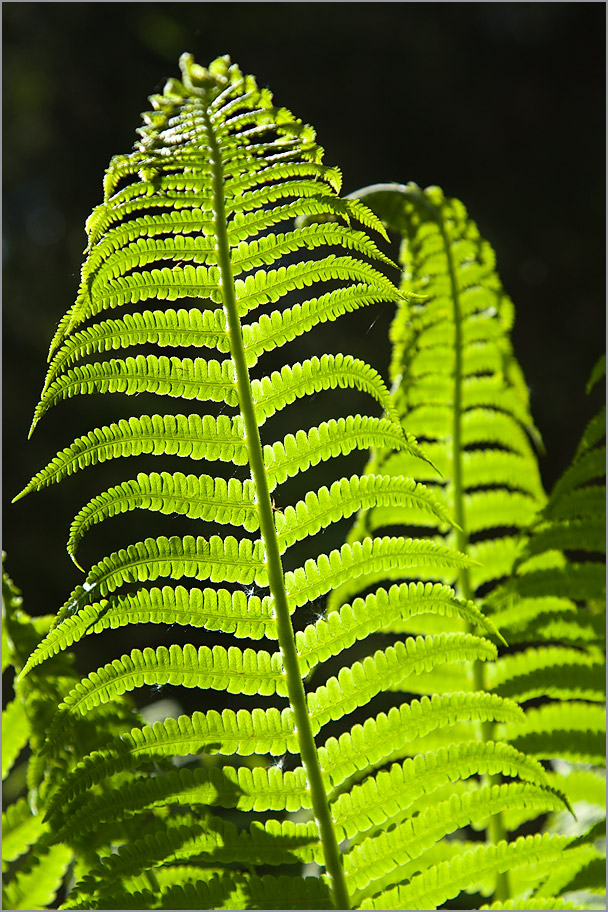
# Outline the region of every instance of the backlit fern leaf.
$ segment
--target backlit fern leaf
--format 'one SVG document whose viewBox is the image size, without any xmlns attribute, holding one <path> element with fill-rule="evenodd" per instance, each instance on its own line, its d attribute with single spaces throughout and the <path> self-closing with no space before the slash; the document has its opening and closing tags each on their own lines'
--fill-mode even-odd
<svg viewBox="0 0 608 912">
<path fill-rule="evenodd" d="M 368 656 L 342 658 L 342 651 L 384 630 L 388 611 L 395 620 L 427 608 L 474 619 L 494 633 L 472 603 L 455 600 L 450 590 L 414 582 L 427 566 L 463 567 L 468 559 L 440 542 L 388 535 L 323 550 L 317 542 L 327 529 L 365 508 L 376 506 L 431 517 L 447 529 L 452 516 L 428 488 L 405 477 L 349 475 L 273 509 L 270 493 L 324 461 L 375 445 L 406 453 L 425 466 L 425 455 L 404 429 L 379 372 L 350 354 L 323 354 L 266 368 L 270 354 L 320 325 L 366 305 L 396 301 L 400 295 L 381 269 L 392 264 L 358 225 L 385 233 L 380 220 L 359 201 L 339 198 L 340 172 L 324 166 L 313 133 L 223 57 L 206 70 L 182 57 L 182 84 L 173 79 L 153 103 L 134 153 L 114 159 L 106 176 L 104 201 L 87 221 L 89 244 L 77 301 L 60 322 L 51 350 L 49 371 L 32 427 L 60 400 L 105 393 L 176 398 L 202 404 L 191 414 L 145 414 L 95 428 L 65 447 L 27 486 L 20 497 L 112 459 L 142 455 L 204 460 L 206 472 L 142 471 L 92 496 L 73 521 L 67 548 L 72 555 L 101 523 L 135 511 L 179 516 L 197 528 L 195 534 L 146 536 L 97 560 L 63 605 L 51 630 L 33 651 L 24 673 L 31 676 L 85 636 L 138 623 L 173 624 L 249 640 L 252 646 L 171 644 L 132 650 L 65 688 L 43 754 L 62 769 L 62 784 L 48 795 L 46 812 L 58 838 L 79 846 L 94 825 L 96 858 L 76 874 L 73 903 L 119 902 L 121 884 L 149 869 L 196 859 L 202 872 L 212 864 L 290 864 L 297 885 L 301 863 L 315 861 L 326 869 L 335 905 L 349 905 L 329 796 L 340 767 L 312 738 L 380 695 L 407 689 L 407 677 L 449 663 L 493 659 L 497 650 L 488 640 L 465 632 L 370 645 Z M 82 755 L 77 734 L 89 717 L 136 688 L 166 684 L 254 697 L 254 707 L 196 714 L 121 735 Z M 241 824 L 190 817 L 187 808 L 208 802 L 204 772 L 149 779 L 150 762 L 208 751 L 230 756 L 299 754 L 303 766 L 249 775 L 225 759 L 215 775 L 217 806 L 240 809 Z M 379 755 L 375 741 L 357 759 L 361 772 L 404 755 L 403 745 L 415 732 L 434 730 L 461 716 L 512 720 L 513 704 L 470 694 L 444 703 L 414 703 Z M 384 415 L 351 414 L 277 436 L 273 416 L 298 400 L 352 389 Z M 404 582 L 293 633 L 290 617 L 351 580 L 371 576 Z M 226 478 L 211 468 L 214 462 L 249 468 L 249 477 Z M 161 882 L 151 879 L 138 889 L 160 901 Z M 167 808 L 175 801 L 183 809 L 167 831 Z M 309 824 L 283 819 L 294 811 L 313 813 Z M 247 813 L 267 809 L 262 829 Z M 300 831 L 315 848 L 295 850 Z M 278 642 L 279 652 L 257 647 L 261 639 Z M 314 671 L 323 675 L 305 690 L 302 680 Z M 308 216 L 330 218 L 324 223 L 300 224 Z M 282 712 L 266 702 L 282 698 Z M 356 738 L 356 724 L 341 737 Z M 227 524 L 233 534 L 213 534 Z"/>
<path fill-rule="evenodd" d="M 402 298 L 391 331 L 393 346 L 392 375 L 395 399 L 404 427 L 425 443 L 424 450 L 441 476 L 406 453 L 395 453 L 379 447 L 367 471 L 420 477 L 456 520 L 450 529 L 427 516 L 425 523 L 477 562 L 456 572 L 438 568 L 436 578 L 455 586 L 457 597 L 493 606 L 492 619 L 510 641 L 533 643 L 535 635 L 549 644 L 502 657 L 487 669 L 445 668 L 426 675 L 427 691 L 484 688 L 522 702 L 537 698 L 603 701 L 605 670 L 600 624 L 582 616 L 570 598 L 583 598 L 599 587 L 602 569 L 586 564 L 570 565 L 552 554 L 556 548 L 598 551 L 603 548 L 605 515 L 597 510 L 605 455 L 597 450 L 602 434 L 602 416 L 590 424 L 574 465 L 547 503 L 531 443 L 537 438 L 529 410 L 527 389 L 509 343 L 514 311 L 496 276 L 494 255 L 458 201 L 446 199 L 437 187 L 422 191 L 412 184 L 371 186 L 359 194 L 401 238 Z M 545 733 L 543 760 L 563 744 L 566 756 L 598 760 L 598 720 L 591 705 L 575 703 L 586 708 L 575 723 L 575 713 L 564 715 L 584 739 L 573 754 L 555 720 L 541 718 L 549 707 L 531 713 L 529 724 L 509 726 L 508 737 L 536 752 Z M 411 530 L 421 520 L 410 512 L 378 506 L 361 513 L 350 539 L 399 527 Z M 386 629 L 431 632 L 442 628 L 431 616 L 408 618 Z M 365 577 L 332 596 L 336 606 L 366 584 Z M 450 619 L 451 630 L 475 629 L 476 621 Z M 487 723 L 480 729 L 487 740 L 502 733 Z M 494 839 L 501 838 L 499 817 L 490 830 Z M 520 565 L 516 596 L 510 579 Z M 505 896 L 508 888 L 506 873 L 497 887 Z M 425 676 L 419 677 L 415 692 L 424 694 Z M 421 751 L 438 743 L 421 741 Z M 541 726 L 535 738 L 533 720 Z"/>
</svg>

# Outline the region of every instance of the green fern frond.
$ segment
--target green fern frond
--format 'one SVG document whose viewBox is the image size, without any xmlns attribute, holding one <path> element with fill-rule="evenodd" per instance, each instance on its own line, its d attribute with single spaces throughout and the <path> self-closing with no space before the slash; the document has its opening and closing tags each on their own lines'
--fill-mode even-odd
<svg viewBox="0 0 608 912">
<path fill-rule="evenodd" d="M 391 373 L 395 386 L 396 402 L 406 429 L 427 441 L 426 450 L 446 481 L 416 472 L 416 477 L 438 487 L 437 495 L 461 528 L 452 533 L 458 548 L 486 564 L 489 553 L 476 554 L 471 547 L 470 538 L 486 530 L 505 527 L 520 531 L 532 520 L 545 499 L 529 435 L 534 433 L 525 384 L 512 352 L 509 334 L 513 321 L 513 306 L 503 291 L 495 271 L 495 256 L 458 200 L 447 200 L 440 189 L 432 186 L 423 192 L 415 185 L 377 185 L 358 194 L 402 236 L 401 261 L 403 298 L 391 330 L 393 349 Z M 370 466 L 370 470 L 406 474 L 407 456 L 391 458 L 381 451 Z M 460 573 L 459 594 L 468 599 L 488 580 L 487 574 L 475 576 L 474 570 L 465 569 Z M 512 540 L 502 534 L 495 555 L 495 579 L 511 566 Z"/>
<path fill-rule="evenodd" d="M 361 909 L 403 908 L 423 910 L 440 905 L 444 901 L 457 895 L 472 882 L 487 874 L 503 871 L 523 865 L 542 865 L 546 871 L 556 862 L 569 842 L 569 838 L 545 835 L 521 837 L 512 843 L 501 842 L 497 845 L 482 846 L 441 864 L 413 877 L 408 885 L 391 888 L 361 903 Z"/>
<path fill-rule="evenodd" d="M 120 392 L 130 396 L 146 392 L 178 398 L 220 402 L 235 406 L 238 402 L 234 379 L 234 364 L 229 360 L 222 361 L 171 357 L 150 355 L 139 355 L 135 358 L 116 359 L 77 366 L 64 373 L 46 389 L 36 410 L 30 434 L 47 410 L 60 401 L 76 396 L 94 393 Z"/>
<path fill-rule="evenodd" d="M 600 702 L 604 700 L 605 674 L 605 663 L 601 659 L 576 650 L 563 647 L 537 647 L 516 654 L 501 657 L 488 673 L 494 691 L 509 698 L 524 701 L 540 696 L 548 696 L 566 699 L 586 699 Z"/>
<path fill-rule="evenodd" d="M 286 692 L 280 653 L 271 654 L 251 649 L 242 650 L 237 647 L 224 648 L 220 646 L 196 648 L 189 644 L 183 647 L 173 644 L 169 648 L 162 646 L 153 649 L 146 647 L 143 652 L 137 648 L 99 669 L 77 684 L 59 707 L 52 727 L 48 734 L 47 749 L 52 750 L 57 741 L 64 736 L 71 717 L 77 713 L 83 714 L 95 706 L 143 685 L 162 685 L 167 684 L 225 690 L 231 693 L 259 693 L 266 696 L 276 693 L 285 696 Z"/>
<path fill-rule="evenodd" d="M 222 630 L 235 636 L 259 639 L 263 636 L 277 640 L 276 623 L 272 615 L 271 599 L 248 595 L 239 590 L 232 592 L 225 589 L 208 588 L 204 589 L 164 586 L 140 589 L 136 592 L 94 602 L 72 615 L 68 615 L 50 631 L 31 654 L 22 672 L 24 676 L 34 667 L 59 652 L 68 648 L 85 636 L 134 623 L 152 623 L 200 627 L 210 630 Z"/>
<path fill-rule="evenodd" d="M 255 492 L 251 481 L 241 482 L 235 479 L 212 478 L 206 475 L 199 476 L 163 473 L 139 473 L 136 479 L 124 482 L 96 497 L 79 512 L 71 526 L 67 549 L 73 560 L 77 548 L 85 533 L 95 524 L 106 518 L 134 509 L 146 509 L 171 515 L 176 513 L 191 518 L 244 527 L 250 533 L 260 528 L 254 501 Z"/>
<path fill-rule="evenodd" d="M 197 875 L 186 881 L 181 872 L 188 869 L 182 865 L 173 865 L 170 870 L 176 872 L 176 880 L 171 883 L 163 882 L 160 894 L 154 894 L 148 889 L 135 892 L 115 885 L 110 893 L 99 892 L 94 901 L 88 900 L 87 908 L 102 909 L 112 905 L 116 908 L 153 908 L 152 902 L 160 908 L 186 910 L 247 908 L 308 910 L 331 909 L 331 902 L 329 889 L 324 881 L 317 878 L 282 875 L 278 877 L 266 874 L 261 877 L 242 872 L 207 870 L 199 868 Z M 86 908 L 84 904 L 73 905 L 74 909 Z"/>
<path fill-rule="evenodd" d="M 527 711 L 525 720 L 507 731 L 506 736 L 511 744 L 524 751 L 530 756 L 545 759 L 557 756 L 574 762 L 595 764 L 601 766 L 605 761 L 605 713 L 601 705 L 573 700 L 561 703 L 552 702 Z"/>
<path fill-rule="evenodd" d="M 334 818 L 338 826 L 343 827 L 348 838 L 358 843 L 369 830 L 384 829 L 408 816 L 413 802 L 422 795 L 432 793 L 440 786 L 469 778 L 473 774 L 495 774 L 500 772 L 504 775 L 518 776 L 537 785 L 548 786 L 548 779 L 540 764 L 506 744 L 470 741 L 457 744 L 408 759 L 401 764 L 393 764 L 390 769 L 369 777 L 360 785 L 355 785 L 348 793 L 340 795 L 333 807 Z"/>
<path fill-rule="evenodd" d="M 222 461 L 242 465 L 247 464 L 247 453 L 242 420 L 239 415 L 232 418 L 222 415 L 215 417 L 208 415 L 201 416 L 193 414 L 187 416 L 179 415 L 143 415 L 139 418 L 121 419 L 118 423 L 98 428 L 78 438 L 69 446 L 60 451 L 46 467 L 34 476 L 30 482 L 14 500 L 18 500 L 30 492 L 60 481 L 82 468 L 99 464 L 109 459 L 144 454 L 185 456 L 195 460 L 205 459 Z"/>
</svg>

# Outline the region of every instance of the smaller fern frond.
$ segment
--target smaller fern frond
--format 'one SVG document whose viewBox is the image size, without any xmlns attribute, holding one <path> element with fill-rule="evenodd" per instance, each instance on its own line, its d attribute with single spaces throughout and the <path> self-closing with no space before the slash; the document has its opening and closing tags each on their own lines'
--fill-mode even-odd
<svg viewBox="0 0 608 912">
<path fill-rule="evenodd" d="M 65 734 L 66 728 L 77 712 L 83 714 L 100 703 L 104 703 L 144 684 L 155 685 L 171 684 L 187 687 L 202 687 L 237 693 L 271 695 L 276 693 L 285 697 L 286 691 L 280 653 L 270 654 L 264 651 L 250 649 L 242 650 L 234 646 L 227 649 L 218 645 L 211 648 L 202 645 L 197 649 L 189 643 L 183 647 L 173 644 L 169 648 L 162 646 L 155 648 L 135 649 L 92 673 L 77 684 L 67 695 L 58 709 L 48 736 L 46 748 L 51 751 Z"/>
<path fill-rule="evenodd" d="M 329 737 L 319 752 L 324 773 L 330 778 L 334 788 L 339 788 L 349 777 L 407 755 L 411 746 L 418 740 L 431 732 L 444 728 L 451 728 L 461 721 L 506 721 L 515 722 L 523 717 L 523 711 L 515 702 L 484 692 L 473 692 L 426 696 L 392 708 L 387 714 L 381 713 L 374 718 L 370 718 L 362 725 L 358 723 L 338 738 Z"/>
<path fill-rule="evenodd" d="M 555 647 L 534 647 L 512 655 L 503 656 L 488 672 L 488 677 L 493 690 L 497 693 L 519 701 L 526 701 L 542 695 L 562 699 L 589 700 L 602 702 L 605 698 L 605 662 L 599 658 L 574 649 Z"/>
<path fill-rule="evenodd" d="M 60 451 L 48 465 L 34 476 L 28 484 L 12 501 L 17 501 L 32 491 L 39 491 L 51 484 L 59 482 L 81 469 L 101 463 L 114 458 L 134 456 L 143 454 L 187 456 L 195 460 L 219 460 L 240 465 L 247 464 L 247 451 L 242 418 L 238 416 L 179 415 L 143 415 L 138 418 L 122 419 L 117 423 L 95 429 L 77 439 L 69 446 Z"/>
<path fill-rule="evenodd" d="M 36 409 L 30 432 L 30 436 L 41 417 L 54 405 L 61 401 L 75 396 L 95 393 L 116 392 L 132 395 L 146 392 L 178 398 L 220 402 L 235 406 L 239 403 L 234 380 L 234 364 L 228 359 L 222 361 L 149 355 L 124 358 L 114 359 L 77 366 L 67 371 L 51 383 L 44 392 Z"/>
<path fill-rule="evenodd" d="M 272 614 L 272 600 L 268 597 L 261 598 L 238 590 L 231 592 L 225 589 L 208 588 L 204 589 L 164 586 L 147 589 L 143 588 L 125 595 L 113 595 L 98 602 L 93 602 L 75 613 L 68 615 L 44 637 L 30 656 L 20 675 L 25 676 L 32 668 L 74 644 L 87 635 L 139 622 L 198 627 L 213 630 L 220 629 L 237 637 L 277 639 L 276 622 Z"/>
<path fill-rule="evenodd" d="M 423 873 L 415 875 L 407 885 L 390 888 L 372 898 L 362 900 L 361 909 L 405 908 L 415 910 L 422 910 L 435 907 L 456 896 L 473 881 L 477 882 L 484 876 L 524 865 L 542 865 L 548 872 L 561 856 L 570 839 L 566 837 L 548 835 L 540 836 L 519 837 L 512 843 L 501 842 L 496 845 L 485 845 L 433 867 Z"/>
<path fill-rule="evenodd" d="M 479 660 L 484 661 L 496 659 L 496 647 L 490 641 L 467 634 L 443 634 L 436 637 L 420 637 L 396 644 L 365 658 L 362 662 L 356 662 L 350 667 L 342 667 L 338 676 L 329 678 L 327 682 L 308 694 L 308 707 L 310 715 L 319 725 L 324 725 L 331 720 L 336 721 L 356 708 L 367 703 L 374 696 L 388 689 L 408 690 L 408 679 L 420 672 L 430 670 L 440 663 Z"/>
<path fill-rule="evenodd" d="M 176 513 L 192 519 L 198 519 L 236 526 L 243 526 L 249 533 L 259 529 L 259 520 L 254 501 L 253 481 L 248 480 L 241 482 L 236 479 L 213 478 L 207 475 L 197 476 L 163 472 L 149 474 L 139 473 L 137 477 L 108 490 L 92 499 L 77 515 L 71 525 L 67 548 L 69 554 L 74 559 L 77 548 L 85 533 L 95 524 L 109 517 L 134 509 L 146 509 L 171 515 Z"/>
</svg>

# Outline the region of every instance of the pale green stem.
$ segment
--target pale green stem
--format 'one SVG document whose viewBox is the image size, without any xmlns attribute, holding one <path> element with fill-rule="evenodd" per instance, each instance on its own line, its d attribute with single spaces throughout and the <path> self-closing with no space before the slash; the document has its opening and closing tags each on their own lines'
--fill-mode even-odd
<svg viewBox="0 0 608 912">
<path fill-rule="evenodd" d="M 324 853 L 325 867 L 331 883 L 334 904 L 337 909 L 350 910 L 350 901 L 339 847 L 326 793 L 307 707 L 306 695 L 300 670 L 284 580 L 284 574 L 273 517 L 272 503 L 264 464 L 262 447 L 251 389 L 243 342 L 231 264 L 225 214 L 222 159 L 211 122 L 207 120 L 213 179 L 214 214 L 218 260 L 224 307 L 228 322 L 232 358 L 235 365 L 236 381 L 241 411 L 244 422 L 252 477 L 254 481 L 270 591 L 274 599 L 278 638 L 301 757 L 306 774 L 313 808 Z"/>
</svg>

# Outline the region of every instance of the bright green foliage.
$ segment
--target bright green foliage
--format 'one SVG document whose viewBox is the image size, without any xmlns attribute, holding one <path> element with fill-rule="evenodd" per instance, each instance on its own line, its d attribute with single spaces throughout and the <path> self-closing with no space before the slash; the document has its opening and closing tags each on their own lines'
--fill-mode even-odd
<svg viewBox="0 0 608 912">
<path fill-rule="evenodd" d="M 460 680 L 451 668 L 449 678 L 429 675 L 428 690 L 481 687 L 524 704 L 541 697 L 550 700 L 501 732 L 516 746 L 545 761 L 555 757 L 596 764 L 604 764 L 605 719 L 601 705 L 605 701 L 604 568 L 598 561 L 572 562 L 562 552 L 605 552 L 604 411 L 589 424 L 572 464 L 547 501 L 543 493 L 531 441 L 535 439 L 526 390 L 508 339 L 514 312 L 494 271 L 494 256 L 459 202 L 445 199 L 438 187 L 421 191 L 413 184 L 372 186 L 359 194 L 385 222 L 402 235 L 403 297 L 392 328 L 394 396 L 405 428 L 424 441 L 425 450 L 442 474 L 434 478 L 428 465 L 417 469 L 411 456 L 380 449 L 370 463 L 369 472 L 411 473 L 424 480 L 458 523 L 450 530 L 427 517 L 424 524 L 479 562 L 480 567 L 462 568 L 455 583 L 458 596 L 483 604 L 507 642 L 521 646 L 513 655 L 505 648 L 495 665 L 463 667 Z M 420 522 L 411 513 L 378 507 L 362 513 L 351 537 Z M 495 840 L 536 814 L 510 812 L 490 823 L 489 836 Z M 415 617 L 398 628 L 412 632 L 437 630 L 434 618 Z M 577 869 L 575 861 L 569 877 L 551 881 L 557 896 L 566 891 Z M 496 889 L 505 897 L 517 887 L 517 874 L 509 886 L 506 870 Z M 466 629 L 478 623 L 472 618 L 451 621 L 451 630 Z M 476 731 L 484 740 L 501 734 L 487 724 Z M 579 877 L 578 886 L 595 889 L 596 883 Z M 445 583 L 454 581 L 454 573 L 440 574 Z M 601 363 L 594 372 L 595 382 L 602 374 Z"/>
<path fill-rule="evenodd" d="M 27 795 L 7 810 L 7 900 L 15 909 L 36 881 L 36 904 L 71 909 L 434 908 L 462 892 L 495 897 L 493 908 L 510 908 L 503 872 L 516 872 L 512 894 L 546 908 L 579 885 L 596 886 L 596 829 L 568 835 L 564 824 L 588 780 L 543 768 L 547 745 L 562 737 L 550 701 L 525 714 L 517 702 L 541 696 L 581 707 L 579 747 L 560 754 L 572 762 L 598 762 L 601 651 L 596 608 L 584 615 L 555 587 L 559 578 L 594 587 L 595 569 L 568 570 L 544 558 L 584 532 L 585 546 L 597 550 L 601 517 L 595 515 L 598 427 L 592 426 L 559 503 L 544 496 L 535 459 L 526 388 L 508 339 L 514 311 L 495 274 L 493 255 L 460 205 L 434 188 L 372 188 L 356 198 L 340 198 L 340 171 L 324 165 L 315 134 L 224 57 L 204 69 L 183 54 L 181 76 L 152 99 L 134 152 L 113 158 L 104 180 L 104 199 L 86 223 L 89 241 L 77 300 L 61 321 L 51 347 L 49 371 L 32 426 L 62 400 L 96 394 L 139 396 L 148 412 L 95 427 L 62 449 L 25 487 L 19 498 L 95 466 L 140 456 L 149 461 L 99 491 L 75 514 L 67 552 L 87 573 L 52 619 L 27 619 L 12 601 L 6 624 L 11 642 L 24 641 L 8 658 L 19 676 L 4 719 L 11 732 L 3 752 L 3 775 L 29 743 Z M 390 392 L 379 372 L 354 355 L 324 352 L 322 324 L 382 301 L 396 304 Z M 139 633 L 138 645 L 79 679 L 67 651 L 85 637 L 114 630 Z M 129 696 L 166 686 L 197 689 L 201 711 L 144 722 L 133 712 Z M 386 237 L 385 226 L 403 233 L 401 291 L 385 275 L 394 266 L 368 233 Z M 547 581 L 544 649 L 532 645 L 539 614 L 518 585 Z M 563 831 L 505 841 L 506 832 L 541 814 Z M 112 551 L 89 565 L 85 556 L 105 520 L 117 532 Z M 365 473 L 342 472 L 339 461 L 355 451 L 373 452 Z M 137 511 L 143 519 L 137 541 L 121 541 L 121 521 Z M 324 536 L 355 516 L 347 543 L 329 547 Z M 503 659 L 505 630 L 531 649 Z M 469 837 L 490 819 L 501 822 L 482 846 Z M 312 470 L 330 460 L 334 480 L 320 487 Z M 140 645 L 147 632 L 164 628 L 163 645 Z M 324 396 L 338 404 L 339 418 L 322 417 Z M 352 390 L 362 412 L 348 414 L 346 391 Z M 298 345 L 309 357 L 293 360 Z"/>
</svg>

